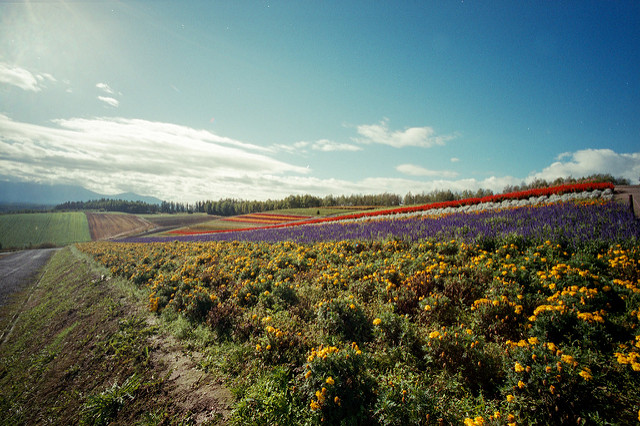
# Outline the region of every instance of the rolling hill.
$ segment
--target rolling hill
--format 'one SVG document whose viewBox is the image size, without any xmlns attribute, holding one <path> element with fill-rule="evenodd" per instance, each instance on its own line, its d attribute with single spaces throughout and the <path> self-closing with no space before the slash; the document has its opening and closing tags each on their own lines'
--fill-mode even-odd
<svg viewBox="0 0 640 426">
<path fill-rule="evenodd" d="M 11 209 L 37 208 L 37 206 L 51 206 L 63 203 L 69 201 L 86 201 L 104 198 L 111 199 L 120 199 L 130 201 L 140 201 L 152 204 L 160 204 L 161 200 L 157 198 L 148 196 L 143 196 L 130 192 L 111 195 L 100 194 L 75 185 L 53 185 L 23 182 L 0 181 L 0 204 L 5 206 L 4 210 Z"/>
</svg>

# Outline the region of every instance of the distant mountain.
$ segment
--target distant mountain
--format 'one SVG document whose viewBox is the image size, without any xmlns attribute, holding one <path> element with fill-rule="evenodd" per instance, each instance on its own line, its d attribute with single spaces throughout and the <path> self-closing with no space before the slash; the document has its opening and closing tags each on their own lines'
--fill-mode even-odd
<svg viewBox="0 0 640 426">
<path fill-rule="evenodd" d="M 129 201 L 140 201 L 152 204 L 159 204 L 163 201 L 155 197 L 143 196 L 131 192 L 112 195 L 106 195 L 97 193 L 75 185 L 51 185 L 22 182 L 18 182 L 0 181 L 0 204 L 23 205 L 29 205 L 34 206 L 43 205 L 52 206 L 69 201 L 84 201 L 95 200 L 104 198 L 109 199 L 119 199 Z"/>
</svg>

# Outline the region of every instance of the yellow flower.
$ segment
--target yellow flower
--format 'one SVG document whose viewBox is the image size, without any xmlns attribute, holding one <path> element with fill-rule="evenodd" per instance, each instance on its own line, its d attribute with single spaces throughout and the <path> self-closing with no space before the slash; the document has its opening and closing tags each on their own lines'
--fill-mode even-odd
<svg viewBox="0 0 640 426">
<path fill-rule="evenodd" d="M 376 326 L 381 324 L 382 320 L 379 318 L 375 318 L 373 321 L 373 325 L 377 325 Z"/>
<path fill-rule="evenodd" d="M 334 385 L 335 382 L 333 378 L 331 376 L 326 379 L 326 383 L 330 385 Z"/>
<path fill-rule="evenodd" d="M 506 398 L 509 403 L 514 401 L 515 397 L 513 395 L 509 394 Z"/>
<path fill-rule="evenodd" d="M 518 373 L 522 372 L 526 369 L 518 362 L 516 362 L 514 368 L 514 370 Z"/>
<path fill-rule="evenodd" d="M 438 338 L 440 335 L 441 334 L 437 331 L 434 331 L 430 333 L 429 336 L 430 339 Z"/>
<path fill-rule="evenodd" d="M 306 378 L 304 379 L 308 379 L 312 374 L 311 370 L 310 370 L 306 372 L 304 377 Z"/>
<path fill-rule="evenodd" d="M 320 406 L 316 401 L 312 401 L 310 404 L 310 407 L 312 411 L 315 411 L 319 409 L 320 407 Z"/>
<path fill-rule="evenodd" d="M 341 405 L 341 402 L 339 397 L 337 395 L 334 399 L 334 403 L 339 406 Z"/>
<path fill-rule="evenodd" d="M 524 382 L 520 381 L 518 383 L 518 388 L 522 389 L 523 388 L 526 386 Z"/>
<path fill-rule="evenodd" d="M 585 368 L 578 374 L 582 377 L 587 381 L 593 378 L 591 372 L 589 368 Z"/>
<path fill-rule="evenodd" d="M 575 366 L 578 364 L 572 356 L 568 355 L 562 355 L 561 358 L 561 360 L 567 364 Z"/>
</svg>

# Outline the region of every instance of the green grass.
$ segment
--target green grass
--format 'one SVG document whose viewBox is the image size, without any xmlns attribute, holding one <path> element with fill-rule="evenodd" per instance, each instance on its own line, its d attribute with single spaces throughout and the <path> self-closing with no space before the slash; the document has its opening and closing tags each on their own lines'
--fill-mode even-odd
<svg viewBox="0 0 640 426">
<path fill-rule="evenodd" d="M 53 213 L 33 213 L 0 215 L 0 243 L 2 248 L 23 248 L 33 246 L 49 245 L 62 246 L 77 242 L 83 242 L 91 240 L 87 218 L 83 212 L 57 212 Z"/>
</svg>

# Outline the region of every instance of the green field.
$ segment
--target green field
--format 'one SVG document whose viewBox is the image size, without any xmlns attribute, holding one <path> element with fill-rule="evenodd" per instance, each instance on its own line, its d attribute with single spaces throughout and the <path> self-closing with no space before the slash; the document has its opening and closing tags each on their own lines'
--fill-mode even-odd
<svg viewBox="0 0 640 426">
<path fill-rule="evenodd" d="M 44 245 L 51 245 L 62 246 L 77 242 L 83 242 L 91 240 L 87 218 L 83 212 L 58 212 L 54 213 L 33 213 L 0 215 L 0 243 L 2 248 L 21 248 Z"/>
</svg>

